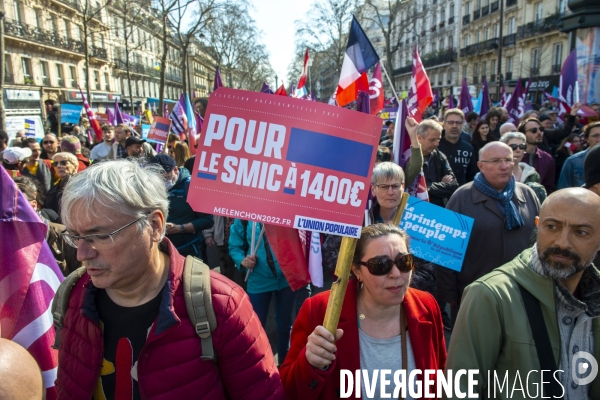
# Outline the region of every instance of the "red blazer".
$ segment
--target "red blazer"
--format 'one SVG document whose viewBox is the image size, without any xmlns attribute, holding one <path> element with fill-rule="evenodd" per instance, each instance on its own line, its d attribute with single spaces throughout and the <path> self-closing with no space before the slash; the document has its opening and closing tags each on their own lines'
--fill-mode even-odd
<svg viewBox="0 0 600 400">
<path fill-rule="evenodd" d="M 281 367 L 280 372 L 287 399 L 332 399 L 340 397 L 340 369 L 346 369 L 353 371 L 360 369 L 360 357 L 356 299 L 358 288 L 356 281 L 351 280 L 346 291 L 338 327 L 344 331 L 342 338 L 336 343 L 337 348 L 336 359 L 327 371 L 317 370 L 309 364 L 305 355 L 307 339 L 317 325 L 322 325 L 329 297 L 330 291 L 323 292 L 305 301 L 294 323 L 291 336 L 291 346 L 285 361 Z M 440 310 L 433 296 L 425 292 L 410 288 L 403 301 L 407 317 L 407 323 L 417 369 L 445 369 L 446 357 L 446 350 L 443 327 Z M 430 388 L 431 393 L 436 391 Z M 421 381 L 424 375 L 420 375 Z"/>
</svg>

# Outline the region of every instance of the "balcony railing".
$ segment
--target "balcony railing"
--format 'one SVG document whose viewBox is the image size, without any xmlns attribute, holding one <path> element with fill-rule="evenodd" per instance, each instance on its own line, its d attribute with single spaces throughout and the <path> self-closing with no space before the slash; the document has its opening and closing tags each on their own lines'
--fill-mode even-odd
<svg viewBox="0 0 600 400">
<path fill-rule="evenodd" d="M 517 0 L 506 0 L 506 7 L 509 7 L 517 4 Z"/>
<path fill-rule="evenodd" d="M 496 1 L 491 3 L 490 5 L 490 9 L 491 13 L 493 13 L 499 10 L 499 0 Z"/>
<path fill-rule="evenodd" d="M 506 72 L 504 77 L 506 81 L 507 80 L 511 80 L 512 78 L 512 71 L 508 72 Z"/>
<path fill-rule="evenodd" d="M 177 76 L 173 74 L 166 73 L 165 76 L 166 79 L 175 82 L 182 83 L 183 81 L 182 77 Z"/>
<path fill-rule="evenodd" d="M 487 16 L 489 13 L 490 9 L 489 5 L 487 6 L 483 6 L 481 9 L 481 16 L 484 17 L 482 16 Z"/>
<path fill-rule="evenodd" d="M 428 68 L 436 66 L 453 62 L 457 61 L 457 53 L 456 49 L 451 49 L 433 53 L 426 54 L 422 58 L 422 60 L 424 67 Z"/>
<path fill-rule="evenodd" d="M 34 80 L 31 76 L 27 75 L 28 76 L 24 76 L 24 84 L 27 85 L 35 85 L 35 81 Z"/>
<path fill-rule="evenodd" d="M 516 37 L 517 35 L 513 33 L 514 34 L 510 34 L 503 37 L 503 46 L 510 46 L 515 45 L 516 41 Z"/>
<path fill-rule="evenodd" d="M 99 59 L 108 60 L 107 50 L 103 48 L 93 46 L 89 46 L 89 53 L 90 57 L 94 57 Z"/>
<path fill-rule="evenodd" d="M 538 67 L 532 67 L 530 70 L 530 76 L 534 77 L 539 76 L 540 70 L 540 68 Z"/>
<path fill-rule="evenodd" d="M 561 65 L 559 64 L 554 64 L 556 65 L 552 65 L 552 74 L 556 74 L 560 73 L 561 69 Z"/>
<path fill-rule="evenodd" d="M 453 17 L 449 17 L 448 21 L 448 25 L 450 25 L 454 23 L 454 17 L 452 16 Z"/>
<path fill-rule="evenodd" d="M 81 4 L 78 0 L 57 0 L 64 4 L 81 12 L 86 14 L 91 17 L 95 18 L 100 19 L 101 7 L 93 7 L 90 2 L 84 0 Z"/>
<path fill-rule="evenodd" d="M 63 79 L 59 77 L 57 77 L 57 86 L 60 87 L 64 87 L 65 83 Z"/>
<path fill-rule="evenodd" d="M 394 70 L 393 72 L 394 76 L 396 76 L 406 74 L 411 72 L 412 70 L 412 63 L 410 64 L 405 66 Z"/>
<path fill-rule="evenodd" d="M 535 22 L 531 22 L 521 26 L 519 26 L 517 31 L 518 39 L 525 39 L 539 35 L 545 33 L 556 31 L 560 30 L 559 24 L 563 16 L 561 13 L 557 13 L 548 17 Z"/>
<path fill-rule="evenodd" d="M 9 18 L 5 18 L 5 35 L 22 38 L 37 43 L 78 53 L 83 53 L 83 42 L 63 37 L 53 32 L 47 31 Z"/>
<path fill-rule="evenodd" d="M 474 21 L 480 18 L 481 14 L 481 10 L 480 9 L 473 11 L 473 21 Z"/>
<path fill-rule="evenodd" d="M 463 25 L 465 25 L 469 24 L 470 20 L 470 15 L 464 15 L 463 18 Z"/>
<path fill-rule="evenodd" d="M 460 50 L 460 56 L 463 57 L 470 56 L 489 51 L 496 50 L 498 47 L 498 38 L 494 39 L 490 39 L 482 42 L 467 46 L 461 49 Z"/>
<path fill-rule="evenodd" d="M 134 62 L 129 62 L 129 65 L 123 60 L 118 59 L 114 59 L 113 61 L 115 65 L 115 69 L 125 71 L 127 71 L 127 67 L 129 67 L 129 72 L 135 74 L 150 75 L 148 76 L 159 77 L 161 72 L 152 67 L 147 66 L 140 63 Z"/>
<path fill-rule="evenodd" d="M 11 74 L 6 74 L 5 72 L 4 81 L 6 83 L 14 83 L 14 76 Z"/>
</svg>

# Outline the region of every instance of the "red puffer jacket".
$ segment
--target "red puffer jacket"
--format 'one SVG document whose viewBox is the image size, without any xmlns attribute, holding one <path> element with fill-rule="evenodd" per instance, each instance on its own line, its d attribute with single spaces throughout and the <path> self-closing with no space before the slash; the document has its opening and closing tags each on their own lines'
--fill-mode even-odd
<svg viewBox="0 0 600 400">
<path fill-rule="evenodd" d="M 211 272 L 212 301 L 217 320 L 217 328 L 213 333 L 213 344 L 217 357 L 217 363 L 201 360 L 201 344 L 188 317 L 183 294 L 182 279 L 184 259 L 166 238 L 161 245 L 161 250 L 170 253 L 170 270 L 158 316 L 139 355 L 137 371 L 140 394 L 143 399 L 284 399 L 284 392 L 267 337 L 243 289 L 219 274 Z M 85 273 L 72 290 L 61 334 L 58 373 L 56 384 L 59 399 L 91 399 L 100 375 L 103 357 L 103 337 L 95 304 L 96 289 L 92 284 L 89 276 Z"/>
</svg>

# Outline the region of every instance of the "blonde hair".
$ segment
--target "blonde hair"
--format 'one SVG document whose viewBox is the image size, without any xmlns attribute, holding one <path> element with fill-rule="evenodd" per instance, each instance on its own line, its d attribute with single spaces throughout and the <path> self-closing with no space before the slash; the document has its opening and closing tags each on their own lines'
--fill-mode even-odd
<svg viewBox="0 0 600 400">
<path fill-rule="evenodd" d="M 174 158 L 176 162 L 178 168 L 183 167 L 185 163 L 185 161 L 189 159 L 190 157 L 190 151 L 188 146 L 187 143 L 183 142 L 178 142 L 175 144 L 174 151 Z"/>
</svg>

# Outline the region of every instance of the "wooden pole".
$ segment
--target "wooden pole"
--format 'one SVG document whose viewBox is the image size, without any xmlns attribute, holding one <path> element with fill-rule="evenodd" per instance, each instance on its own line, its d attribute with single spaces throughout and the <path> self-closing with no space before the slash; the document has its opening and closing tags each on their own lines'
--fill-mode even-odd
<svg viewBox="0 0 600 400">
<path fill-rule="evenodd" d="M 339 278 L 332 285 L 324 320 L 323 326 L 331 333 L 335 336 L 348 283 L 354 254 L 358 239 L 343 236 L 336 266 L 335 275 Z M 393 225 L 398 226 L 408 201 L 409 194 L 404 192 L 393 220 Z"/>
</svg>

